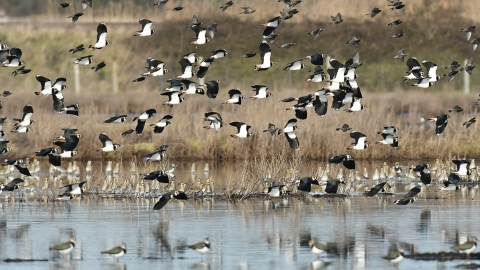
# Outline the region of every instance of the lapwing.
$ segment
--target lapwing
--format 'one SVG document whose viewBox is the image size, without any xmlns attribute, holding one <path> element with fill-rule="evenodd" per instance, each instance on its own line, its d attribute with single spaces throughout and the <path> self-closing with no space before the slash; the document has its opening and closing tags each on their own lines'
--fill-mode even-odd
<svg viewBox="0 0 480 270">
<path fill-rule="evenodd" d="M 377 194 L 381 191 L 382 191 L 384 187 L 387 182 L 382 182 L 372 187 L 367 193 L 366 191 L 365 196 L 370 197 L 372 197 Z"/>
<path fill-rule="evenodd" d="M 25 181 L 23 179 L 19 178 L 15 178 L 6 185 L 3 185 L 2 183 L 2 188 L 0 190 L 0 194 L 2 190 L 3 191 L 8 191 L 10 192 L 15 190 L 19 188 L 20 183 L 24 183 Z"/>
<path fill-rule="evenodd" d="M 388 260 L 393 263 L 396 264 L 398 263 L 404 258 L 403 255 L 404 250 L 403 247 L 401 247 L 397 249 L 389 252 L 387 255 L 382 257 L 384 259 Z"/>
<path fill-rule="evenodd" d="M 328 246 L 325 245 L 315 241 L 315 240 L 311 239 L 313 240 L 309 240 L 308 244 L 312 253 L 318 255 L 319 255 L 325 252 L 328 252 L 329 250 Z"/>
<path fill-rule="evenodd" d="M 169 178 L 168 174 L 163 171 L 155 171 L 151 172 L 142 179 L 145 180 L 156 180 L 161 183 L 169 183 Z"/>
<path fill-rule="evenodd" d="M 262 62 L 261 64 L 257 64 L 254 66 L 254 70 L 261 71 L 269 69 L 273 64 L 274 66 L 274 62 L 271 62 L 271 53 L 272 55 L 271 49 L 266 40 L 263 40 L 260 45 L 259 48 L 259 49 L 261 53 L 261 58 Z"/>
<path fill-rule="evenodd" d="M 159 147 L 158 147 L 155 151 L 144 156 L 144 160 L 157 161 L 159 161 L 164 159 L 167 157 L 166 152 L 167 147 L 168 149 L 168 145 L 163 145 Z"/>
<path fill-rule="evenodd" d="M 213 62 L 215 58 L 213 55 L 212 57 L 205 59 L 202 61 L 197 65 L 199 68 L 196 74 L 197 78 L 204 78 L 210 66 Z"/>
<path fill-rule="evenodd" d="M 105 23 L 101 22 L 97 27 L 97 40 L 95 44 L 89 46 L 92 50 L 101 49 L 110 44 L 112 43 L 106 40 L 107 34 L 107 28 Z"/>
<path fill-rule="evenodd" d="M 136 130 L 132 129 L 131 129 L 124 131 L 122 134 L 123 138 L 124 137 L 134 132 Z"/>
<path fill-rule="evenodd" d="M 304 177 L 299 179 L 298 178 L 295 182 L 297 185 L 297 190 L 308 192 L 311 192 L 311 184 L 320 185 L 318 181 L 314 178 L 310 177 Z"/>
<path fill-rule="evenodd" d="M 117 264 L 118 262 L 120 257 L 123 257 L 127 252 L 126 245 L 127 244 L 123 243 L 119 246 L 118 246 L 106 251 L 102 251 L 101 254 L 106 254 L 115 258 L 116 258 Z"/>
<path fill-rule="evenodd" d="M 338 164 L 341 163 L 345 166 L 344 167 L 350 170 L 355 170 L 355 162 L 352 156 L 350 155 L 340 155 L 332 157 L 328 161 L 328 163 Z"/>
<path fill-rule="evenodd" d="M 206 29 L 207 29 L 207 34 L 209 35 L 211 39 L 213 39 L 216 32 L 217 32 L 217 28 L 218 24 L 217 23 L 213 23 L 209 25 L 208 25 Z"/>
<path fill-rule="evenodd" d="M 307 117 L 307 113 L 306 106 L 309 104 L 307 103 L 299 103 L 294 105 L 291 107 L 285 109 L 288 110 L 294 110 L 295 112 L 295 117 L 301 120 L 305 120 Z"/>
<path fill-rule="evenodd" d="M 375 144 L 385 145 L 389 145 L 394 148 L 398 148 L 398 146 L 399 138 L 394 136 L 391 134 L 381 134 L 383 138 L 383 140 L 375 142 L 377 143 Z"/>
<path fill-rule="evenodd" d="M 242 122 L 230 122 L 229 124 L 237 128 L 237 134 L 230 135 L 232 136 L 230 137 L 239 138 L 246 138 L 251 136 L 252 134 L 248 132 L 251 127 L 251 126 L 246 124 Z"/>
<path fill-rule="evenodd" d="M 195 74 L 195 72 L 193 72 L 193 64 L 187 58 L 183 58 L 178 62 L 181 66 L 182 70 L 182 74 L 178 76 L 177 75 L 177 79 L 188 79 L 192 78 Z"/>
<path fill-rule="evenodd" d="M 435 122 L 435 127 L 436 125 L 435 132 L 438 137 L 439 136 L 443 133 L 448 123 L 448 118 L 449 120 L 450 116 L 446 114 L 442 114 L 429 119 L 430 122 Z"/>
<path fill-rule="evenodd" d="M 61 8 L 66 8 L 70 6 L 72 4 L 68 3 L 60 3 L 59 6 Z"/>
<path fill-rule="evenodd" d="M 194 27 L 196 28 L 191 28 L 196 32 L 196 36 L 194 41 L 189 44 L 191 44 L 196 46 L 196 49 L 198 45 L 203 45 L 210 41 L 210 40 L 211 39 L 206 37 L 207 33 L 207 29 L 206 28 L 198 27 Z"/>
<path fill-rule="evenodd" d="M 251 58 L 257 55 L 256 54 L 255 52 L 250 52 L 252 53 L 247 53 L 241 56 L 241 58 Z"/>
<path fill-rule="evenodd" d="M 117 124 L 126 122 L 127 118 L 127 115 L 118 115 L 120 116 L 115 116 L 108 119 L 104 121 L 104 124 L 110 124 L 112 123 Z"/>
<path fill-rule="evenodd" d="M 169 200 L 173 198 L 181 200 L 187 200 L 188 198 L 185 193 L 176 191 L 172 193 L 166 193 L 161 196 L 158 202 L 154 205 L 153 210 L 159 210 L 163 208 L 168 202 Z"/>
<path fill-rule="evenodd" d="M 241 93 L 240 89 L 236 88 L 237 89 L 233 89 L 229 90 L 228 95 L 229 93 L 229 99 L 223 102 L 223 104 L 234 104 L 241 105 L 241 102 L 244 98 Z"/>
<path fill-rule="evenodd" d="M 287 186 L 283 185 L 278 185 L 280 186 L 269 186 L 265 188 L 264 193 L 264 195 L 265 193 L 267 198 L 270 197 L 278 197 L 287 194 L 288 190 Z"/>
<path fill-rule="evenodd" d="M 85 48 L 84 49 L 84 44 L 81 44 L 77 46 L 76 47 L 69 50 L 70 53 L 75 54 L 77 52 L 83 51 Z"/>
<path fill-rule="evenodd" d="M 4 155 L 11 151 L 11 148 L 6 145 L 10 142 L 6 140 L 1 140 L 0 143 L 0 155 Z"/>
<path fill-rule="evenodd" d="M 312 82 L 316 83 L 325 81 L 326 77 L 322 67 L 320 66 L 316 66 L 315 70 L 314 68 L 314 73 L 308 77 L 308 78 L 304 81 L 308 83 Z"/>
<path fill-rule="evenodd" d="M 447 179 L 448 180 L 444 180 L 443 183 L 444 186 L 440 188 L 440 190 L 445 191 L 455 191 L 459 189 L 459 183 L 461 180 L 459 175 L 455 173 L 450 173 Z"/>
<path fill-rule="evenodd" d="M 415 187 L 409 190 L 409 191 L 402 199 L 398 200 L 395 201 L 394 204 L 401 205 L 406 205 L 413 202 L 418 198 L 414 197 L 421 191 L 420 187 Z"/>
<path fill-rule="evenodd" d="M 167 10 L 176 11 L 180 11 L 184 9 L 185 8 L 181 6 L 177 6 L 177 7 L 167 9 Z"/>
<path fill-rule="evenodd" d="M 303 59 L 302 59 L 286 64 L 288 65 L 282 70 L 289 71 L 300 70 L 304 68 L 306 65 L 302 63 Z"/>
<path fill-rule="evenodd" d="M 144 18 L 140 18 L 139 23 L 142 25 L 142 29 L 134 34 L 134 36 L 150 36 L 154 34 L 156 30 L 152 29 L 151 30 L 152 23 L 153 25 L 152 21 L 149 20 Z"/>
<path fill-rule="evenodd" d="M 181 92 L 163 92 L 165 93 L 161 93 L 161 95 L 166 96 L 168 96 L 169 100 L 167 102 L 163 103 L 163 105 L 167 105 L 171 108 L 174 106 L 172 105 L 177 105 L 181 103 L 186 100 L 185 98 L 181 97 L 183 93 Z"/>
<path fill-rule="evenodd" d="M 212 129 L 213 127 L 218 134 L 218 130 L 222 127 L 223 127 L 223 122 L 222 118 L 221 113 L 210 111 L 204 114 L 205 116 L 204 121 L 210 121 L 210 124 L 207 126 L 202 127 L 206 129 Z"/>
<path fill-rule="evenodd" d="M 313 104 L 315 111 L 315 112 L 318 116 L 322 117 L 326 116 L 327 111 L 328 107 L 328 101 L 326 97 L 326 94 L 328 90 L 320 89 L 315 92 L 315 99 L 313 100 Z"/>
<path fill-rule="evenodd" d="M 325 54 L 312 54 L 314 55 L 309 55 L 304 58 L 306 59 L 310 59 L 310 61 L 313 65 L 318 66 L 322 66 L 324 62 Z"/>
<path fill-rule="evenodd" d="M 330 24 L 339 24 L 343 22 L 342 16 L 341 16 L 340 12 L 335 16 L 330 16 L 332 21 Z"/>
<path fill-rule="evenodd" d="M 471 237 L 468 241 L 462 244 L 452 247 L 452 249 L 458 251 L 458 252 L 467 254 L 467 258 L 470 258 L 470 253 L 472 252 L 476 249 L 477 245 L 477 238 L 475 237 Z"/>
<path fill-rule="evenodd" d="M 137 135 L 138 135 L 142 134 L 145 124 L 146 120 L 156 115 L 156 110 L 154 109 L 149 109 L 133 119 L 133 122 L 137 121 L 137 125 L 135 129 Z"/>
<path fill-rule="evenodd" d="M 82 8 L 85 9 L 88 7 L 92 8 L 93 7 L 93 3 L 91 2 L 94 0 L 82 0 Z"/>
<path fill-rule="evenodd" d="M 229 8 L 229 7 L 233 5 L 233 1 L 229 1 L 227 2 L 220 7 L 220 8 L 222 11 L 222 12 Z"/>
<path fill-rule="evenodd" d="M 207 88 L 207 95 L 210 99 L 215 100 L 218 94 L 219 90 L 219 85 L 220 81 L 218 80 L 212 80 L 198 86 L 206 86 Z"/>
<path fill-rule="evenodd" d="M 75 246 L 76 239 L 73 235 L 73 237 L 71 237 L 69 241 L 55 246 L 49 248 L 49 250 L 51 250 L 58 251 L 60 254 L 65 255 L 69 254 L 73 249 Z"/>
<path fill-rule="evenodd" d="M 95 72 L 96 72 L 101 69 L 105 67 L 106 66 L 105 62 L 101 61 L 103 62 L 101 62 L 95 66 L 90 69 L 95 70 Z"/>
<path fill-rule="evenodd" d="M 420 173 L 420 179 L 423 184 L 427 185 L 431 184 L 432 180 L 431 177 L 430 166 L 427 164 L 420 164 L 413 167 L 412 165 L 411 170 L 414 172 Z"/>
<path fill-rule="evenodd" d="M 475 33 L 476 26 L 469 26 L 469 27 L 462 29 L 461 32 L 464 32 L 466 36 L 467 41 L 469 41 L 471 37 L 472 34 Z"/>
<path fill-rule="evenodd" d="M 14 129 L 15 128 L 19 126 L 23 126 L 26 127 L 30 125 L 35 122 L 30 118 L 32 117 L 34 112 L 31 104 L 27 104 L 23 109 L 23 115 L 21 119 L 15 118 L 13 119 L 17 121 L 14 125 Z"/>
<path fill-rule="evenodd" d="M 77 116 L 79 115 L 80 104 L 76 103 L 77 104 L 72 104 L 68 105 L 63 108 L 63 112 L 66 114 L 69 114 Z"/>
<path fill-rule="evenodd" d="M 389 36 L 388 38 L 399 38 L 404 36 L 405 32 L 404 30 L 401 30 L 397 32 L 396 33 Z"/>
<path fill-rule="evenodd" d="M 342 181 L 337 179 L 332 179 L 321 183 L 321 185 L 325 185 L 325 192 L 329 194 L 336 194 L 338 190 L 339 185 L 342 184 L 346 184 Z"/>
<path fill-rule="evenodd" d="M 86 181 L 82 181 L 82 182 L 70 184 L 62 187 L 64 193 L 68 193 L 72 195 L 82 195 L 86 189 L 85 185 L 86 183 Z"/>
<path fill-rule="evenodd" d="M 269 19 L 267 23 L 260 25 L 265 28 L 271 27 L 275 28 L 278 27 L 278 26 L 281 22 L 281 18 L 282 17 L 279 16 Z"/>
<path fill-rule="evenodd" d="M 451 161 L 456 165 L 456 166 L 457 171 L 453 172 L 457 174 L 462 178 L 464 178 L 471 174 L 470 173 L 469 167 L 471 163 L 469 160 L 459 160 L 455 159 Z"/>
<path fill-rule="evenodd" d="M 74 151 L 74 150 L 78 144 L 80 136 L 80 134 L 76 134 L 77 129 L 73 129 L 65 128 L 64 131 L 64 135 L 56 138 L 53 143 L 54 144 L 60 147 L 62 151 L 61 150 L 60 156 L 65 158 L 69 158 L 77 154 L 77 151 Z"/>
<path fill-rule="evenodd" d="M 406 6 L 401 1 L 397 0 L 387 0 L 391 3 L 387 6 L 391 6 L 390 10 L 401 9 Z"/>
<path fill-rule="evenodd" d="M 151 124 L 150 126 L 152 127 L 153 126 L 154 128 L 153 132 L 156 133 L 162 133 L 165 127 L 170 124 L 169 120 L 173 119 L 173 114 L 169 114 L 167 115 L 166 115 L 160 120 L 155 124 Z"/>
<path fill-rule="evenodd" d="M 449 109 L 448 111 L 449 113 L 453 112 L 457 112 L 458 113 L 463 111 L 463 108 L 457 105 L 455 105 L 453 109 Z"/>
<path fill-rule="evenodd" d="M 121 145 L 117 143 L 113 143 L 113 141 L 108 137 L 106 133 L 101 133 L 99 136 L 99 138 L 102 143 L 103 148 L 99 148 L 95 151 L 110 152 L 111 152 L 119 148 Z"/>
<path fill-rule="evenodd" d="M 430 61 L 425 60 L 421 62 L 425 67 L 427 69 L 426 72 L 426 76 L 429 77 L 429 82 L 434 83 L 438 80 L 442 78 L 436 74 L 437 68 L 438 68 L 436 64 Z"/>
<path fill-rule="evenodd" d="M 355 139 L 355 141 L 351 144 L 354 146 L 348 147 L 347 148 L 347 149 L 352 150 L 363 150 L 369 147 L 368 146 L 366 139 L 366 135 L 362 133 L 356 131 L 352 131 L 350 134 L 350 137 Z"/>
<path fill-rule="evenodd" d="M 41 157 L 48 156 L 49 158 L 49 163 L 54 166 L 57 167 L 61 166 L 61 157 L 57 148 L 45 148 L 35 152 L 36 156 L 43 156 Z"/>
<path fill-rule="evenodd" d="M 66 87 L 66 78 L 60 77 L 62 78 L 57 78 L 55 82 L 54 83 L 49 79 L 45 77 L 40 75 L 36 75 L 36 79 L 41 85 L 41 90 L 39 91 L 33 92 L 38 96 L 45 96 L 52 95 L 54 89 L 60 91 L 64 90 Z"/>
<path fill-rule="evenodd" d="M 88 56 L 83 56 L 79 58 L 74 60 L 73 63 L 75 64 L 84 65 L 88 65 L 92 63 L 94 61 L 93 56 L 94 55 L 86 55 Z"/>
<path fill-rule="evenodd" d="M 68 17 L 69 18 L 73 19 L 72 20 L 73 25 L 74 24 L 78 21 L 79 17 L 83 16 L 83 13 L 75 13 L 75 14 Z"/>
<path fill-rule="evenodd" d="M 211 247 L 210 243 L 209 238 L 205 238 L 203 242 L 201 242 L 191 245 L 188 246 L 188 248 L 195 250 L 195 251 L 200 253 L 202 256 L 202 260 L 203 258 L 203 254 L 209 251 Z"/>
<path fill-rule="evenodd" d="M 271 92 L 267 92 L 268 88 L 267 86 L 263 85 L 254 85 L 250 86 L 254 89 L 251 89 L 256 92 L 256 95 L 254 96 L 252 96 L 249 98 L 253 100 L 266 98 L 272 96 L 272 94 Z"/>
<path fill-rule="evenodd" d="M 16 47 L 11 49 L 3 50 L 4 53 L 9 53 L 9 56 L 5 55 L 2 57 L 0 57 L 1 62 L 3 63 L 2 66 L 5 67 L 19 67 L 25 64 L 25 62 L 21 60 L 20 60 L 22 55 L 22 51 L 20 48 Z"/>
<path fill-rule="evenodd" d="M 227 50 L 223 49 L 216 49 L 218 50 L 213 50 L 212 52 L 212 56 L 210 58 L 214 59 L 218 59 L 226 57 L 228 54 Z"/>
<path fill-rule="evenodd" d="M 164 62 L 155 59 L 151 57 L 147 57 L 147 61 L 148 65 L 146 68 L 147 68 L 147 72 L 142 74 L 144 76 L 152 77 L 153 76 L 161 76 L 168 72 L 168 69 L 165 68 L 165 66 Z"/>
<path fill-rule="evenodd" d="M 166 4 L 169 0 L 158 0 L 158 2 L 157 3 L 153 3 L 153 6 L 161 6 Z"/>
</svg>

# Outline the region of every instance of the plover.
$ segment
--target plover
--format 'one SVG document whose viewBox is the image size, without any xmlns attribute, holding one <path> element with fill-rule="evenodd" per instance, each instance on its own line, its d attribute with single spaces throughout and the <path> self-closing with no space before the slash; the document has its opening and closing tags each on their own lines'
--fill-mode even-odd
<svg viewBox="0 0 480 270">
<path fill-rule="evenodd" d="M 173 114 L 169 114 L 167 115 L 166 115 L 160 120 L 155 124 L 153 124 L 149 125 L 154 127 L 153 133 L 162 133 L 165 127 L 169 124 L 170 124 L 169 120 L 173 119 Z"/>
<path fill-rule="evenodd" d="M 239 138 L 246 138 L 251 136 L 252 134 L 248 132 L 251 127 L 251 126 L 246 124 L 242 122 L 230 122 L 229 124 L 237 128 L 237 134 L 230 135 L 232 136 L 230 137 Z"/>
<path fill-rule="evenodd" d="M 112 43 L 106 40 L 107 34 L 107 29 L 106 24 L 102 22 L 97 27 L 97 39 L 95 44 L 89 46 L 92 50 L 99 49 L 101 49 L 110 44 Z"/>
<path fill-rule="evenodd" d="M 117 264 L 119 259 L 119 258 L 124 256 L 127 252 L 126 245 L 127 244 L 123 243 L 121 245 L 105 251 L 102 251 L 101 254 L 106 254 L 115 258 L 116 258 Z"/>
<path fill-rule="evenodd" d="M 236 88 L 238 89 L 233 89 L 229 90 L 228 95 L 229 93 L 229 99 L 223 102 L 223 104 L 234 104 L 241 105 L 241 102 L 244 98 L 241 93 L 240 89 Z"/>
<path fill-rule="evenodd" d="M 156 30 L 152 29 L 151 30 L 152 23 L 153 25 L 152 21 L 149 20 L 144 18 L 140 18 L 139 23 L 142 25 L 142 29 L 134 34 L 134 36 L 150 36 L 154 34 Z"/>
<path fill-rule="evenodd" d="M 103 146 L 102 148 L 97 149 L 97 151 L 107 152 L 111 152 L 119 148 L 121 145 L 117 143 L 113 143 L 113 141 L 108 137 L 106 133 L 101 133 L 99 136 L 99 138 Z"/>
</svg>

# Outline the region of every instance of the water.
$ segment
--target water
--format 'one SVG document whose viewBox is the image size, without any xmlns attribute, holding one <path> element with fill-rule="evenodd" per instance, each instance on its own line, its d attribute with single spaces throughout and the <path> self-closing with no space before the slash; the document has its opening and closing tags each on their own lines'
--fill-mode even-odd
<svg viewBox="0 0 480 270">
<path fill-rule="evenodd" d="M 267 200 L 256 198 L 234 202 L 210 199 L 192 198 L 187 201 L 171 202 L 159 211 L 151 210 L 157 199 L 108 199 L 95 195 L 58 203 L 29 200 L 25 202 L 4 202 L 4 194 L 0 195 L 0 269 L 237 269 L 311 269 L 312 265 L 327 264 L 324 269 L 437 269 L 450 269 L 466 261 L 458 260 L 441 262 L 433 261 L 419 261 L 406 258 L 396 266 L 380 257 L 387 255 L 389 248 L 395 245 L 402 245 L 408 253 L 451 251 L 451 247 L 469 236 L 480 236 L 479 200 L 460 191 L 454 192 L 442 199 L 420 199 L 414 203 L 404 206 L 394 205 L 393 201 L 404 195 L 404 184 L 397 186 L 398 195 L 370 198 L 355 196 L 344 198 L 296 198 Z M 70 257 L 66 259 L 47 248 L 69 240 L 71 235 L 76 235 L 77 243 Z M 318 256 L 311 253 L 307 243 L 311 238 L 335 248 L 335 252 Z M 127 243 L 127 254 L 116 263 L 114 259 L 99 253 L 122 243 Z M 211 251 L 203 255 L 185 247 L 204 240 L 208 236 L 211 243 Z M 43 262 L 7 263 L 2 261 L 7 258 L 38 259 L 49 259 Z M 176 171 L 178 179 L 190 170 Z M 220 168 L 211 167 L 212 176 Z M 226 169 L 226 175 L 239 173 Z"/>
</svg>

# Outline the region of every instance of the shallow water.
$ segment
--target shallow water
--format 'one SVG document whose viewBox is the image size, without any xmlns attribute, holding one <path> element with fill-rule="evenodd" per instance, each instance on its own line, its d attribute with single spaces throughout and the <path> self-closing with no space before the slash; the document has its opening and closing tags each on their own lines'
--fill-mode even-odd
<svg viewBox="0 0 480 270">
<path fill-rule="evenodd" d="M 421 198 L 414 203 L 404 206 L 393 205 L 393 201 L 404 195 L 404 183 L 397 186 L 398 195 L 369 198 L 358 196 L 350 196 L 346 198 L 297 198 L 264 200 L 257 197 L 239 202 L 205 199 L 190 199 L 184 202 L 171 202 L 159 211 L 151 210 L 157 199 L 104 199 L 95 195 L 90 195 L 67 202 L 58 203 L 29 200 L 25 202 L 4 202 L 4 194 L 0 195 L 0 269 L 151 269 L 155 268 L 178 269 L 309 269 L 323 265 L 327 269 L 443 269 L 450 269 L 464 262 L 460 260 L 442 262 L 405 259 L 396 266 L 382 258 L 391 246 L 402 245 L 407 253 L 450 251 L 452 246 L 466 240 L 467 236 L 480 236 L 479 199 L 459 191 L 439 200 Z M 47 248 L 68 240 L 72 234 L 78 239 L 70 258 L 63 258 Z M 307 243 L 311 238 L 335 248 L 335 252 L 318 256 L 311 254 Z M 127 243 L 127 253 L 118 263 L 100 252 L 121 244 Z M 185 246 L 202 241 L 205 237 L 209 237 L 212 249 L 203 256 Z M 45 262 L 6 263 L 2 261 L 7 258 L 36 259 L 49 259 Z M 177 171 L 177 178 L 187 177 L 187 169 Z M 225 168 L 227 175 L 239 173 Z M 219 167 L 210 169 L 213 176 L 216 171 L 221 171 Z"/>
</svg>

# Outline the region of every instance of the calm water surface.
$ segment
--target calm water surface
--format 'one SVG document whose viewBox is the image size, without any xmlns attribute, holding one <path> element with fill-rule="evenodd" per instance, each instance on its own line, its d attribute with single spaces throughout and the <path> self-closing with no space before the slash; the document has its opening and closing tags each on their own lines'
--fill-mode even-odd
<svg viewBox="0 0 480 270">
<path fill-rule="evenodd" d="M 25 203 L 17 202 L 5 202 L 3 193 L 0 198 L 0 269 L 324 269 L 450 269 L 465 262 L 460 260 L 442 262 L 405 259 L 396 266 L 381 258 L 387 254 L 390 247 L 400 244 L 410 253 L 448 251 L 461 240 L 465 241 L 467 236 L 480 236 L 479 199 L 457 192 L 445 199 L 421 199 L 406 206 L 393 205 L 393 201 L 405 194 L 403 186 L 399 184 L 398 195 L 373 198 L 354 196 L 344 198 L 297 198 L 265 200 L 257 198 L 239 202 L 202 199 L 193 199 L 183 202 L 171 202 L 159 211 L 151 210 L 157 199 L 106 199 L 91 195 L 67 202 L 57 203 L 30 200 Z M 77 243 L 69 259 L 65 259 L 47 248 L 68 240 L 71 234 L 76 236 Z M 329 245 L 336 251 L 318 257 L 310 252 L 307 242 L 310 238 Z M 100 252 L 121 244 L 127 243 L 127 253 L 118 263 Z M 203 256 L 185 246 L 201 241 L 208 236 L 211 242 L 211 251 Z M 7 258 L 38 259 L 49 259 L 44 262 L 7 263 L 2 261 Z"/>
</svg>

